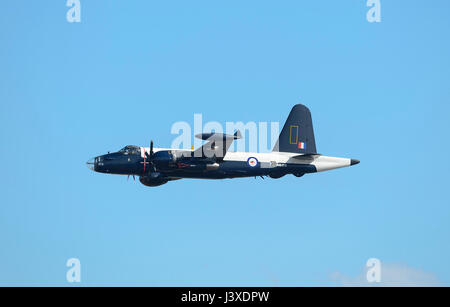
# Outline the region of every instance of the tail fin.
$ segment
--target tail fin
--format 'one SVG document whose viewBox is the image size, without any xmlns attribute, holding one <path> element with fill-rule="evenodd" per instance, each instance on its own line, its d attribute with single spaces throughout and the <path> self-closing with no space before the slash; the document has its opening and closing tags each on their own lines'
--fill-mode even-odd
<svg viewBox="0 0 450 307">
<path fill-rule="evenodd" d="M 279 152 L 285 152 L 309 154 L 317 154 L 312 121 L 311 114 L 308 108 L 301 104 L 297 104 L 292 109 L 287 119 L 275 146 L 272 151 Z"/>
</svg>

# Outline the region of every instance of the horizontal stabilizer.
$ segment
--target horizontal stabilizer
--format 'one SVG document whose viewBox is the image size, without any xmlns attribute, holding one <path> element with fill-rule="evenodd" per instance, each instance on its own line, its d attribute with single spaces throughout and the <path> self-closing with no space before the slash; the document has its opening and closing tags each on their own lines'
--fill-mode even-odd
<svg viewBox="0 0 450 307">
<path fill-rule="evenodd" d="M 320 154 L 312 153 L 308 153 L 306 154 L 305 154 L 293 156 L 291 158 L 302 161 L 310 163 L 309 162 L 315 161 L 314 160 L 315 158 L 320 156 Z"/>
<path fill-rule="evenodd" d="M 320 156 L 321 156 L 321 154 L 315 153 L 307 153 L 305 154 L 293 156 L 290 158 L 300 159 L 309 157 L 314 158 Z"/>
</svg>

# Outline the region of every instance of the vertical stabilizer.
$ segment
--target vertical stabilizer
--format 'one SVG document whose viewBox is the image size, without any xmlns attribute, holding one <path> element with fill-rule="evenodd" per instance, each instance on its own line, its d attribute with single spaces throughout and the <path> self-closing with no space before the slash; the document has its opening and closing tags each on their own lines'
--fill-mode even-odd
<svg viewBox="0 0 450 307">
<path fill-rule="evenodd" d="M 292 109 L 287 119 L 273 150 L 276 152 L 285 152 L 309 154 L 317 154 L 312 121 L 311 114 L 308 108 L 301 104 L 297 104 Z"/>
</svg>

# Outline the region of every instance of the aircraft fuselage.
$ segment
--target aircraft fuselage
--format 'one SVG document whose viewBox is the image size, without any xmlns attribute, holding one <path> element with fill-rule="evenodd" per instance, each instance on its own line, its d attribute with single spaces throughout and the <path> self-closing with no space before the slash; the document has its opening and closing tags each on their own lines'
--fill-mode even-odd
<svg viewBox="0 0 450 307">
<path fill-rule="evenodd" d="M 303 159 L 296 153 L 277 152 L 265 153 L 235 152 L 227 152 L 220 164 L 213 160 L 207 161 L 193 157 L 182 157 L 168 165 L 157 167 L 156 171 L 163 173 L 169 178 L 185 178 L 218 179 L 241 177 L 268 176 L 278 178 L 287 174 L 292 174 L 299 176 L 307 173 L 311 173 L 354 165 L 359 162 L 353 159 L 330 157 L 319 155 L 311 156 L 305 155 Z M 120 153 L 120 152 L 103 155 L 95 158 L 90 162 L 93 170 L 101 173 L 131 175 L 141 176 L 146 174 L 150 167 L 145 158 L 145 152 L 149 153 L 149 148 L 140 147 L 139 153 L 129 154 Z M 165 151 L 172 152 L 175 156 L 182 153 L 186 155 L 187 150 L 160 148 L 154 148 L 154 153 Z"/>
<path fill-rule="evenodd" d="M 317 153 L 312 122 L 311 113 L 306 106 L 299 104 L 293 107 L 271 153 L 232 152 L 228 151 L 233 140 L 243 138 L 239 130 L 232 135 L 212 132 L 198 134 L 197 137 L 208 142 L 195 150 L 174 149 L 166 148 L 153 148 L 153 141 L 149 148 L 134 146 L 127 146 L 117 152 L 99 156 L 88 161 L 88 165 L 92 170 L 102 173 L 139 176 L 140 182 L 148 186 L 156 186 L 164 184 L 170 181 L 184 178 L 217 179 L 245 177 L 268 176 L 272 178 L 279 178 L 287 174 L 292 174 L 300 178 L 305 174 L 319 172 L 358 164 L 359 160 L 324 156 Z"/>
</svg>

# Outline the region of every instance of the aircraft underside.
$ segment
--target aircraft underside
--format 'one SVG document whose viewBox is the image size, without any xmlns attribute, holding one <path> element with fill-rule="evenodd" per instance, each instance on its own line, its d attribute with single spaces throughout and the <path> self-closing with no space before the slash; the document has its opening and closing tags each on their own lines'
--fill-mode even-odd
<svg viewBox="0 0 450 307">
<path fill-rule="evenodd" d="M 267 167 L 249 168 L 246 162 L 224 162 L 217 170 L 203 171 L 194 171 L 178 170 L 162 173 L 168 177 L 183 178 L 217 179 L 243 177 L 270 176 L 274 178 L 278 178 L 288 174 L 302 175 L 306 173 L 312 173 L 317 171 L 314 165 L 288 165 L 281 167 Z"/>
</svg>

